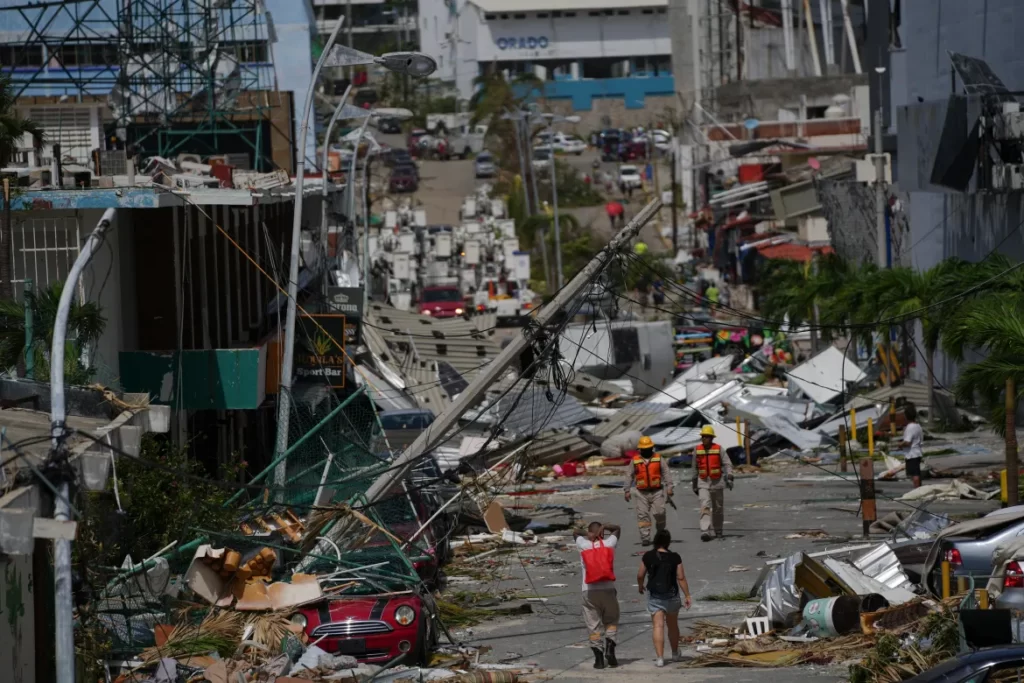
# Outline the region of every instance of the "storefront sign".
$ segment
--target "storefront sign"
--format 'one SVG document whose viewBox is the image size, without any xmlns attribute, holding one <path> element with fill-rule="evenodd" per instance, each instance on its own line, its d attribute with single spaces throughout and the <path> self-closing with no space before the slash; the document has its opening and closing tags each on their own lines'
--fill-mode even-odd
<svg viewBox="0 0 1024 683">
<path fill-rule="evenodd" d="M 299 326 L 296 331 L 295 374 L 296 381 L 321 382 L 333 388 L 343 388 L 345 384 L 347 358 L 345 354 L 346 337 L 350 334 L 345 315 L 337 314 L 301 314 L 298 319 Z"/>
<path fill-rule="evenodd" d="M 354 287 L 328 287 L 326 300 L 327 304 L 327 309 L 333 312 L 346 315 L 345 336 L 345 345 L 352 347 L 360 344 L 360 335 L 363 313 L 363 306 L 364 296 L 362 288 Z"/>
<path fill-rule="evenodd" d="M 526 50 L 547 49 L 549 46 L 549 39 L 545 36 L 528 36 L 524 37 L 502 37 L 497 39 L 496 43 L 499 50 Z"/>
</svg>

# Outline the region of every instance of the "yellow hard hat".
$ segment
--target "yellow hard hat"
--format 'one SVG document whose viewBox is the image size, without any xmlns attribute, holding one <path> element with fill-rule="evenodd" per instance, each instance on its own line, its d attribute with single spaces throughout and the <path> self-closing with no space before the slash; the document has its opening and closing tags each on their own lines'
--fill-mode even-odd
<svg viewBox="0 0 1024 683">
<path fill-rule="evenodd" d="M 714 429 L 712 425 L 708 424 L 709 425 L 704 425 L 701 429 L 701 436 L 710 436 L 714 437 L 715 433 Z"/>
<path fill-rule="evenodd" d="M 642 436 L 638 444 L 638 448 L 643 449 L 654 448 L 654 443 L 650 437 L 646 436 Z"/>
</svg>

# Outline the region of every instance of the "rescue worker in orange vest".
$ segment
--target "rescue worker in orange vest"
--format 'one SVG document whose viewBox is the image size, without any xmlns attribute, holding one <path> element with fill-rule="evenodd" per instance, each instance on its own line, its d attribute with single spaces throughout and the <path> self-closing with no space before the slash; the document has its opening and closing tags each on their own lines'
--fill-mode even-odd
<svg viewBox="0 0 1024 683">
<path fill-rule="evenodd" d="M 634 452 L 630 466 L 630 475 L 625 488 L 625 499 L 628 503 L 631 499 L 631 491 L 635 484 L 637 491 L 636 513 L 642 546 L 650 546 L 652 534 L 652 515 L 657 530 L 666 529 L 666 502 L 673 494 L 671 475 L 667 467 L 663 467 L 661 456 L 655 452 L 653 440 L 643 435 L 639 440 L 638 446 L 639 452 Z"/>
<path fill-rule="evenodd" d="M 724 486 L 732 490 L 734 481 L 731 462 L 718 444 L 714 442 L 715 434 L 714 429 L 710 424 L 701 428 L 701 444 L 696 447 L 694 454 L 692 489 L 700 497 L 700 520 L 701 540 L 706 542 L 716 537 L 722 540 L 724 519 Z"/>
</svg>

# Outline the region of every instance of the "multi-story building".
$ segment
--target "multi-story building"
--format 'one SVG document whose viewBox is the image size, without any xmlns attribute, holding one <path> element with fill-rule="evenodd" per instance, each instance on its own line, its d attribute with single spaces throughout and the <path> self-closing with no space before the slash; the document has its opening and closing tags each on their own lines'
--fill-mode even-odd
<svg viewBox="0 0 1024 683">
<path fill-rule="evenodd" d="M 671 67 L 671 45 L 666 0 L 428 0 L 418 0 L 421 49 L 439 62 L 436 78 L 456 84 L 460 99 L 467 100 L 473 95 L 475 78 L 485 73 L 500 73 L 510 80 L 529 74 L 544 82 L 542 95 L 552 109 L 583 116 L 583 127 L 648 124 L 674 106 L 674 84 Z M 646 112 L 639 120 L 636 114 Z"/>
</svg>

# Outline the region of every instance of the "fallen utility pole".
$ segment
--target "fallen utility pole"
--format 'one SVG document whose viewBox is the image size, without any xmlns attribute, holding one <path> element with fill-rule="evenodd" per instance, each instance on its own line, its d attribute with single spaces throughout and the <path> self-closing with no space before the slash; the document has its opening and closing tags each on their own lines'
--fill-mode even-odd
<svg viewBox="0 0 1024 683">
<path fill-rule="evenodd" d="M 483 397 L 487 389 L 519 358 L 530 342 L 524 333 L 515 336 L 496 358 L 488 364 L 446 410 L 442 412 L 430 426 L 421 432 L 419 436 L 366 491 L 361 502 L 367 507 L 386 497 L 392 489 L 398 486 L 421 457 L 442 442 L 461 417 Z M 611 240 L 552 300 L 537 311 L 536 322 L 541 329 L 552 322 L 612 260 L 615 254 L 622 250 L 657 213 L 663 204 L 657 197 L 649 203 L 620 231 Z M 297 570 L 302 571 L 324 549 L 335 543 L 339 544 L 352 527 L 353 521 L 350 517 L 336 525 L 318 541 L 317 550 L 300 563 Z"/>
<path fill-rule="evenodd" d="M 469 385 L 403 453 L 396 458 L 390 470 L 381 476 L 365 493 L 365 500 L 370 504 L 385 497 L 390 490 L 402 481 L 418 459 L 438 444 L 458 422 L 463 414 L 482 399 L 487 389 L 518 359 L 530 342 L 524 333 L 515 336 L 504 350 L 489 364 L 485 367 Z M 656 215 L 662 204 L 660 198 L 656 197 L 641 210 L 565 287 L 560 290 L 553 300 L 538 310 L 536 322 L 542 328 L 553 321 L 611 261 L 613 257 L 637 235 L 640 229 Z"/>
</svg>

